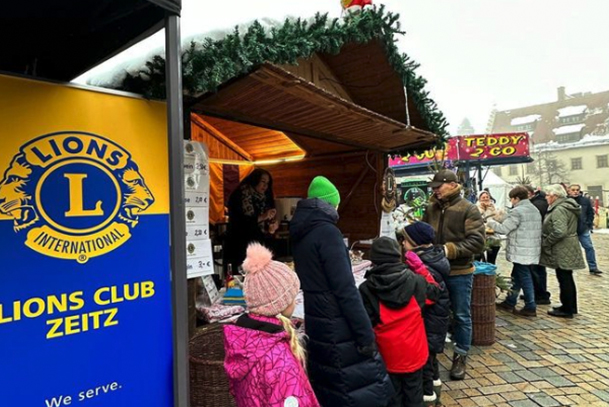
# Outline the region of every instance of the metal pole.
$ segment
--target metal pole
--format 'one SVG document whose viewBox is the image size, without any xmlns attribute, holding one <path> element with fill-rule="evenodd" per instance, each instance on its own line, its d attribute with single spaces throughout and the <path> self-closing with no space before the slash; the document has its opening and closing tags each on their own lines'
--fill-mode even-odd
<svg viewBox="0 0 609 407">
<path fill-rule="evenodd" d="M 170 195 L 171 260 L 172 298 L 173 324 L 173 363 L 174 407 L 189 407 L 188 334 L 187 284 L 186 263 L 186 233 L 184 205 L 183 136 L 183 116 L 181 58 L 180 16 L 168 14 L 165 19 L 167 104 L 167 112 L 169 157 Z"/>
</svg>

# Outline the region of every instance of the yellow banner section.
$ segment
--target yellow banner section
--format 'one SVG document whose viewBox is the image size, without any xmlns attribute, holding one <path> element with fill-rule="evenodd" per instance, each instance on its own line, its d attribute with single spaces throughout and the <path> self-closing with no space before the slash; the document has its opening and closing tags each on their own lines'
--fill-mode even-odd
<svg viewBox="0 0 609 407">
<path fill-rule="evenodd" d="M 122 223 L 114 222 L 99 232 L 84 236 L 68 235 L 52 229 L 46 225 L 30 230 L 27 235 L 26 245 L 37 252 L 56 258 L 76 260 L 80 263 L 85 263 L 92 257 L 100 256 L 111 251 L 126 242 L 131 236 L 128 225 Z"/>
<path fill-rule="evenodd" d="M 169 212 L 169 187 L 167 141 L 166 107 L 164 103 L 126 96 L 121 96 L 100 91 L 0 75 L 0 139 L 2 143 L 0 150 L 0 181 L 4 178 L 3 173 L 10 168 L 13 160 L 23 146 L 32 140 L 51 133 L 84 132 L 95 134 L 113 142 L 120 147 L 95 139 L 87 139 L 88 144 L 80 144 L 68 135 L 59 135 L 52 140 L 43 139 L 44 144 L 31 145 L 25 152 L 25 161 L 42 167 L 47 166 L 68 156 L 85 156 L 93 154 L 104 159 L 107 165 L 120 167 L 125 165 L 125 157 L 119 153 L 121 149 L 126 150 L 139 168 L 139 172 L 154 195 L 154 202 L 144 214 L 163 214 Z M 9 217 L 0 213 L 0 219 L 8 219 Z"/>
</svg>

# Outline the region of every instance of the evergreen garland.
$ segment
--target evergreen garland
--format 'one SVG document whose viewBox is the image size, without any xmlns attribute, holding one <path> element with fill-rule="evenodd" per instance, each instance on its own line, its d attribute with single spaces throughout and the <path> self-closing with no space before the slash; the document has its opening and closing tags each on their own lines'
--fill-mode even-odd
<svg viewBox="0 0 609 407">
<path fill-rule="evenodd" d="M 396 36 L 405 34 L 400 28 L 399 14 L 385 12 L 384 5 L 376 9 L 349 16 L 346 20 L 329 19 L 327 14 L 317 14 L 312 22 L 286 19 L 283 26 L 266 31 L 256 20 L 242 36 L 237 28 L 230 34 L 220 40 L 205 39 L 203 43 L 192 42 L 183 54 L 183 85 L 186 94 L 193 96 L 215 91 L 222 84 L 233 78 L 249 73 L 265 62 L 276 64 L 295 64 L 299 58 L 309 58 L 315 53 L 338 54 L 346 43 L 366 43 L 374 39 L 380 40 L 384 46 L 389 63 L 401 77 L 409 98 L 424 119 L 428 130 L 440 136 L 437 146 L 442 146 L 447 135 L 447 121 L 425 89 L 426 80 L 415 73 L 419 65 L 404 53 L 399 53 Z M 119 89 L 141 94 L 150 98 L 165 99 L 165 59 L 160 56 L 155 56 L 145 64 L 145 68 L 135 75 L 127 74 Z"/>
</svg>

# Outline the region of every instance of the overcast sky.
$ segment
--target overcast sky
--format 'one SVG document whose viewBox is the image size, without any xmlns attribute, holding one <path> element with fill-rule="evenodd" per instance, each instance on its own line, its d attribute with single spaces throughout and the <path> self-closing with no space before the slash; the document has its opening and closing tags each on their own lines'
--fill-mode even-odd
<svg viewBox="0 0 609 407">
<path fill-rule="evenodd" d="M 609 0 L 377 0 L 375 4 L 384 3 L 389 11 L 400 13 L 402 27 L 406 34 L 399 44 L 402 51 L 421 64 L 418 73 L 428 80 L 427 88 L 450 122 L 449 130 L 455 135 L 458 126 L 465 117 L 469 118 L 477 133 L 484 132 L 493 103 L 501 110 L 556 100 L 556 87 L 565 86 L 568 93 L 609 90 Z M 186 37 L 194 33 L 227 28 L 252 19 L 266 17 L 280 19 L 287 15 L 308 17 L 319 11 L 338 17 L 341 10 L 339 0 L 260 0 L 226 0 L 215 2 L 200 0 L 183 0 L 182 36 Z M 96 71 L 102 72 L 122 61 L 131 59 L 163 44 L 162 33 L 111 60 Z"/>
</svg>

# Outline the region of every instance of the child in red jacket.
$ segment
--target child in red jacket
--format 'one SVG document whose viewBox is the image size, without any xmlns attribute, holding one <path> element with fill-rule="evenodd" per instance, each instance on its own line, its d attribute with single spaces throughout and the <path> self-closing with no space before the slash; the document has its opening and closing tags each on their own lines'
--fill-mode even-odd
<svg viewBox="0 0 609 407">
<path fill-rule="evenodd" d="M 359 288 L 365 307 L 374 328 L 377 346 L 384 360 L 396 393 L 389 406 L 394 407 L 421 407 L 423 402 L 423 382 L 422 369 L 428 360 L 428 347 L 422 312 L 427 297 L 433 301 L 437 293 L 437 288 L 427 270 L 423 267 L 418 269 L 416 274 L 403 263 L 400 246 L 395 240 L 387 237 L 381 237 L 374 241 L 371 248 L 370 258 L 374 266 L 366 274 L 366 280 Z"/>
</svg>

